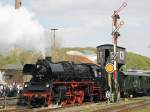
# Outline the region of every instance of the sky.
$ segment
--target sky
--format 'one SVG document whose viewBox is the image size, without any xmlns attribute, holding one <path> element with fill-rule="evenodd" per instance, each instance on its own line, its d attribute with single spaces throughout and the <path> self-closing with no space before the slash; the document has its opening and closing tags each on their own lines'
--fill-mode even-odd
<svg viewBox="0 0 150 112">
<path fill-rule="evenodd" d="M 120 32 L 121 36 L 118 39 L 118 45 L 125 47 L 129 51 L 133 52 L 150 57 L 150 13 L 148 13 L 150 9 L 149 4 L 150 6 L 150 0 L 125 0 L 127 1 L 121 0 L 22 0 L 22 7 L 25 11 L 21 11 L 24 13 L 26 11 L 27 12 L 32 15 L 30 19 L 32 20 L 33 29 L 29 25 L 27 27 L 31 32 L 28 33 L 32 36 L 30 37 L 37 36 L 39 40 L 37 38 L 36 42 L 42 43 L 41 47 L 43 46 L 47 48 L 49 43 L 48 39 L 48 35 L 51 35 L 49 29 L 54 28 L 60 29 L 56 31 L 56 38 L 61 41 L 62 47 L 95 47 L 102 44 L 112 43 L 112 38 L 111 34 L 112 30 L 112 20 L 111 16 L 114 10 L 119 8 L 123 2 L 127 2 L 127 6 L 119 13 L 121 18 L 119 19 L 124 21 L 124 25 L 120 28 Z M 13 8 L 14 6 L 15 0 L 0 0 L 0 7 L 1 5 L 0 11 L 4 8 L 8 11 L 6 6 Z M 47 37 L 43 43 L 40 40 L 43 36 L 38 37 L 38 35 L 32 34 L 31 35 L 32 29 L 36 33 L 41 32 L 40 35 L 44 35 L 43 32 L 46 32 Z M 1 30 L 0 35 L 4 35 Z M 36 31 L 33 28 L 38 27 Z M 2 22 L 0 22 L 0 26 L 2 26 Z M 33 42 L 35 40 L 29 40 Z M 23 20 L 24 17 L 21 16 Z M 17 21 L 22 21 L 21 19 Z M 29 45 L 27 44 L 25 47 Z M 23 22 L 26 23 L 26 21 Z M 1 12 L 0 15 L 1 17 Z M 35 23 L 36 20 L 36 25 Z M 25 41 L 28 42 L 30 41 Z"/>
</svg>

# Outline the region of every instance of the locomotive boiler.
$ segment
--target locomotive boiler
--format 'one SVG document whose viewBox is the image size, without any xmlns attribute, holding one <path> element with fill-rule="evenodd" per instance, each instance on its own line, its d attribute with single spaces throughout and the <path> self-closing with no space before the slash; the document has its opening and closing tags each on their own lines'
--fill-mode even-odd
<svg viewBox="0 0 150 112">
<path fill-rule="evenodd" d="M 23 100 L 21 102 L 24 104 L 28 104 L 34 106 L 47 106 L 53 104 L 59 104 L 62 106 L 66 105 L 68 103 L 72 105 L 76 104 L 77 102 L 79 106 L 80 105 L 85 101 L 91 101 L 95 100 L 97 101 L 106 99 L 105 96 L 105 92 L 107 88 L 107 84 L 105 78 L 105 76 L 101 74 L 101 72 L 100 67 L 94 64 L 76 64 L 72 62 L 66 61 L 54 63 L 49 59 L 51 58 L 45 58 L 47 59 L 42 59 L 37 61 L 36 64 L 26 64 L 23 69 L 23 73 L 26 74 L 30 74 L 32 75 L 32 79 L 28 82 L 24 84 L 24 88 L 21 94 L 21 96 Z"/>
</svg>

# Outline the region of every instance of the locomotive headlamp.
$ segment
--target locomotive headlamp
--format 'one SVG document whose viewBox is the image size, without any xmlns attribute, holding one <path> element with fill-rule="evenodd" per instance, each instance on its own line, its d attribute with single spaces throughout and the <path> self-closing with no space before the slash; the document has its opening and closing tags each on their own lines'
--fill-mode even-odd
<svg viewBox="0 0 150 112">
<path fill-rule="evenodd" d="M 51 86 L 48 84 L 46 84 L 47 89 L 49 87 Z"/>
<path fill-rule="evenodd" d="M 29 86 L 27 85 L 26 83 L 24 86 L 25 88 Z"/>
</svg>

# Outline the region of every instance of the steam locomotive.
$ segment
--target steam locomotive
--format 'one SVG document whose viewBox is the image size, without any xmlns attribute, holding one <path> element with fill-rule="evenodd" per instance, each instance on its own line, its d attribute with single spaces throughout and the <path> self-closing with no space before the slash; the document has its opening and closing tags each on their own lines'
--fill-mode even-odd
<svg viewBox="0 0 150 112">
<path fill-rule="evenodd" d="M 106 99 L 105 94 L 107 87 L 106 77 L 100 72 L 100 67 L 94 64 L 75 64 L 72 62 L 67 61 L 55 63 L 52 62 L 50 58 L 45 58 L 47 59 L 42 59 L 37 61 L 36 64 L 26 64 L 23 69 L 23 73 L 26 74 L 31 74 L 32 76 L 32 80 L 31 78 L 30 82 L 24 84 L 24 88 L 21 94 L 23 104 L 29 104 L 33 106 L 47 106 L 53 104 L 58 104 L 62 106 L 64 106 L 68 103 L 72 105 L 76 104 L 80 105 L 85 101 L 93 101 L 93 100 L 97 101 Z"/>
</svg>

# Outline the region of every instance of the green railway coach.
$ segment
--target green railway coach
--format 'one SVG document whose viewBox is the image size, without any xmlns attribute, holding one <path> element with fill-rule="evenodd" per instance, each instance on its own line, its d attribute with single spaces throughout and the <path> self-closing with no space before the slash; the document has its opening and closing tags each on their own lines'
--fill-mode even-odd
<svg viewBox="0 0 150 112">
<path fill-rule="evenodd" d="M 139 96 L 150 95 L 150 74 L 142 72 L 122 72 L 120 75 L 119 80 L 120 88 L 121 96 L 126 97 L 134 97 Z"/>
</svg>

